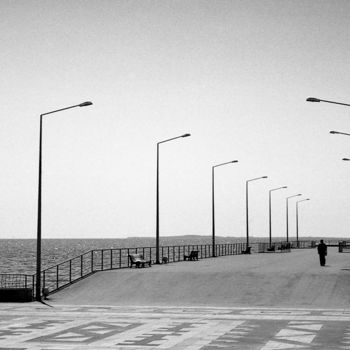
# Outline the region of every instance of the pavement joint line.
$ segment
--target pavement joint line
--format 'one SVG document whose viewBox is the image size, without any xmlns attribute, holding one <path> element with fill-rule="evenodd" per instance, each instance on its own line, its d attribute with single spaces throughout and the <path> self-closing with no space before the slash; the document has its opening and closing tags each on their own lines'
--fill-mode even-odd
<svg viewBox="0 0 350 350">
<path fill-rule="evenodd" d="M 198 306 L 157 306 L 151 305 L 147 306 L 143 305 L 142 306 L 128 305 L 123 306 L 107 305 L 102 305 L 98 304 L 94 305 L 90 305 L 84 304 L 80 305 L 74 304 L 54 304 L 50 306 L 52 306 L 55 308 L 77 308 L 104 309 L 112 310 L 127 309 L 136 309 L 141 310 L 150 309 L 179 310 L 177 309 L 188 310 L 216 310 L 220 311 L 235 310 L 267 310 L 272 311 L 274 310 L 279 311 L 283 310 L 288 311 L 309 311 L 332 312 L 350 312 L 350 308 L 309 308 L 295 307 L 297 308 L 289 307 L 264 307 L 260 306 L 240 307 L 232 307 Z M 24 310 L 30 309 L 37 308 L 37 306 L 41 306 L 39 309 L 44 310 L 52 310 L 53 312 L 56 310 L 50 309 L 46 306 L 43 306 L 39 303 L 35 302 L 33 303 L 25 304 L 25 307 L 23 304 L 11 303 L 0 303 L 0 312 L 3 307 L 6 308 L 14 308 Z"/>
</svg>

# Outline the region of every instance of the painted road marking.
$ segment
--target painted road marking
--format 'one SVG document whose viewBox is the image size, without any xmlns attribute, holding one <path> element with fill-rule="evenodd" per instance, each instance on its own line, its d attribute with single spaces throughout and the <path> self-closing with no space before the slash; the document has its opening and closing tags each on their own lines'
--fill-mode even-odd
<svg viewBox="0 0 350 350">
<path fill-rule="evenodd" d="M 130 307 L 56 306 L 51 309 L 34 303 L 23 307 L 5 304 L 0 307 L 0 349 L 46 350 L 97 349 L 133 350 L 156 349 L 181 350 L 201 350 L 246 349 L 267 350 L 290 349 L 350 349 L 350 311 L 346 310 L 255 308 L 220 308 Z"/>
</svg>

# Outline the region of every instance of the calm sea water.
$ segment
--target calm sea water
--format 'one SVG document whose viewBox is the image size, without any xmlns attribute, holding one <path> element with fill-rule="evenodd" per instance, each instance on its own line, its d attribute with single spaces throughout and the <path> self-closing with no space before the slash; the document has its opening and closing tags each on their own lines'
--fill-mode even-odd
<svg viewBox="0 0 350 350">
<path fill-rule="evenodd" d="M 151 238 L 128 238 L 126 239 L 42 239 L 42 269 L 47 268 L 75 257 L 93 249 L 99 249 L 143 247 L 155 247 L 155 239 Z M 36 261 L 36 239 L 0 239 L 0 273 L 11 273 L 34 274 Z M 202 236 L 188 236 L 184 237 L 165 237 L 160 240 L 160 244 L 164 246 L 173 245 L 202 244 L 211 244 L 211 238 Z M 217 243 L 236 243 L 238 239 L 217 237 Z"/>
<path fill-rule="evenodd" d="M 155 238 L 140 238 L 134 237 L 125 239 L 42 239 L 42 269 L 47 268 L 80 255 L 94 249 L 100 249 L 144 247 L 155 247 Z M 36 269 L 36 239 L 0 239 L 0 273 L 30 274 L 34 274 Z M 160 246 L 211 244 L 211 236 L 182 236 L 178 237 L 175 236 L 171 237 L 161 237 L 160 242 Z M 233 237 L 218 237 L 216 237 L 216 244 L 246 242 L 244 237 L 237 238 Z M 268 238 L 255 238 L 251 237 L 251 242 L 259 242 L 268 241 Z M 305 237 L 306 240 L 312 239 L 317 241 L 318 238 Z M 277 242 L 285 239 L 276 237 Z M 336 239 L 332 238 L 336 241 L 342 239 Z"/>
</svg>

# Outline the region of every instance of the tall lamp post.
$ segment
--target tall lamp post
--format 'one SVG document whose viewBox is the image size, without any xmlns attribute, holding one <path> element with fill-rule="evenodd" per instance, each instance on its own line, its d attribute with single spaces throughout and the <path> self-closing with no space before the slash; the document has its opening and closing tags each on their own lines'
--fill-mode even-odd
<svg viewBox="0 0 350 350">
<path fill-rule="evenodd" d="M 247 180 L 246 181 L 246 251 L 248 254 L 249 250 L 249 211 L 248 186 L 249 182 L 250 182 L 262 179 L 266 179 L 267 177 L 268 176 L 263 176 L 261 177 L 255 178 Z"/>
<path fill-rule="evenodd" d="M 350 106 L 350 104 L 342 103 L 333 101 L 325 100 L 313 97 L 309 97 L 305 100 L 308 102 L 323 102 L 335 104 L 347 106 Z"/>
<path fill-rule="evenodd" d="M 159 255 L 159 145 L 176 139 L 183 138 L 191 136 L 191 134 L 187 133 L 182 135 L 168 139 L 161 141 L 157 143 L 157 167 L 156 188 L 156 264 L 160 264 Z"/>
<path fill-rule="evenodd" d="M 286 189 L 288 187 L 286 186 L 282 186 L 284 187 L 280 187 L 269 190 L 269 248 L 271 248 L 272 244 L 272 216 L 271 211 L 272 213 L 271 204 L 271 194 L 274 190 L 275 191 L 282 189 Z"/>
<path fill-rule="evenodd" d="M 216 256 L 215 241 L 215 171 L 214 173 L 215 168 L 225 165 L 238 162 L 238 160 L 233 160 L 235 161 L 231 161 L 219 164 L 212 166 L 212 256 L 214 257 Z"/>
<path fill-rule="evenodd" d="M 289 242 L 289 222 L 288 218 L 289 216 L 288 201 L 289 199 L 295 197 L 303 195 L 301 194 L 295 194 L 297 195 L 293 195 L 286 198 L 286 241 Z"/>
<path fill-rule="evenodd" d="M 296 233 L 297 243 L 297 247 L 299 247 L 299 231 L 298 214 L 298 206 L 300 202 L 309 201 L 310 199 L 308 198 L 306 199 L 304 199 L 296 202 Z"/>
<path fill-rule="evenodd" d="M 41 114 L 40 117 L 40 123 L 39 146 L 39 165 L 38 188 L 38 205 L 37 228 L 37 244 L 36 265 L 36 290 L 35 297 L 37 301 L 41 301 L 41 224 L 42 190 L 42 124 L 43 116 L 70 109 L 77 107 L 83 107 L 92 105 L 92 102 L 88 101 L 80 104 L 75 105 L 56 110 Z"/>
<path fill-rule="evenodd" d="M 350 136 L 350 134 L 348 133 L 336 131 L 330 131 L 330 134 L 338 134 L 343 135 Z"/>
</svg>

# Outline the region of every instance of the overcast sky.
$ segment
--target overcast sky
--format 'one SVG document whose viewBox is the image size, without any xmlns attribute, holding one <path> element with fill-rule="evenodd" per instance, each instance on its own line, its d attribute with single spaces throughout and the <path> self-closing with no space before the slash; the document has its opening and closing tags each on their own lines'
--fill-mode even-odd
<svg viewBox="0 0 350 350">
<path fill-rule="evenodd" d="M 299 193 L 310 200 L 299 204 L 299 236 L 350 236 L 350 162 L 341 161 L 343 157 L 350 157 L 350 137 L 329 134 L 330 130 L 350 132 L 350 107 L 304 101 L 309 96 L 350 103 L 350 1 L 288 1 L 186 0 L 86 1 L 12 1 L 0 0 L 0 29 L 1 33 L 0 76 L 1 113 L 0 144 L 1 165 L 0 178 L 0 238 L 35 238 L 37 215 L 39 114 L 90 100 L 94 106 L 73 109 L 43 117 L 43 238 L 118 238 L 155 235 L 156 173 L 156 143 L 185 133 L 193 135 L 160 145 L 160 236 L 192 234 L 211 235 L 211 166 L 238 158 L 238 163 L 216 168 L 216 235 L 237 237 L 245 235 L 245 180 L 266 175 L 269 179 L 250 182 L 250 235 L 258 237 L 268 237 L 268 194 L 270 189 L 286 185 L 288 189 L 272 192 L 273 236 L 286 236 L 286 197 Z M 295 197 L 290 202 L 290 238 L 295 236 Z"/>
</svg>

